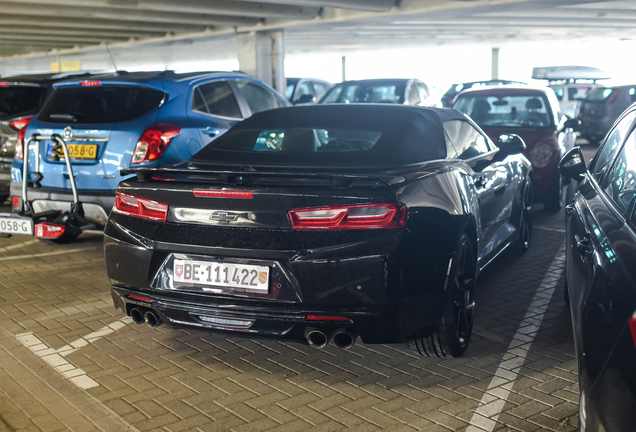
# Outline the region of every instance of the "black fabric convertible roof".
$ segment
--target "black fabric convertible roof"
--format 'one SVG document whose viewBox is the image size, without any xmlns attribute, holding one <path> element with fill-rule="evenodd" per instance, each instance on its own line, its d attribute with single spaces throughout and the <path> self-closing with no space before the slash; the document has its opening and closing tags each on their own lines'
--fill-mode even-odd
<svg viewBox="0 0 636 432">
<path fill-rule="evenodd" d="M 261 112 L 233 126 L 230 130 L 196 154 L 190 160 L 191 165 L 240 165 L 257 166 L 339 168 L 392 167 L 416 164 L 437 159 L 445 159 L 447 155 L 446 144 L 443 131 L 443 122 L 450 120 L 467 120 L 463 113 L 453 109 L 441 108 L 429 108 L 399 105 L 375 104 L 330 104 L 289 107 Z M 256 131 L 291 128 L 338 129 L 374 131 L 383 133 L 375 148 L 367 151 L 332 153 L 289 153 L 228 150 L 236 140 L 245 136 L 245 131 Z"/>
</svg>

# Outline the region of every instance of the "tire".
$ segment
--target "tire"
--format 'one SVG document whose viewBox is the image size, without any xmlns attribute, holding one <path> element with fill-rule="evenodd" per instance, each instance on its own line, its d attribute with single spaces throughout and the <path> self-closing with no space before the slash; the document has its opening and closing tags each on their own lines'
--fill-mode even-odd
<svg viewBox="0 0 636 432">
<path fill-rule="evenodd" d="M 514 246 L 514 251 L 519 254 L 523 254 L 529 250 L 532 233 L 533 217 L 534 195 L 534 186 L 531 178 L 528 177 L 524 186 L 521 202 L 521 215 L 519 225 L 519 238 Z"/>
<path fill-rule="evenodd" d="M 549 211 L 556 212 L 560 210 L 563 206 L 563 200 L 564 200 L 562 191 L 563 185 L 562 177 L 556 167 L 554 174 L 544 201 L 544 208 Z"/>
<path fill-rule="evenodd" d="M 477 271 L 477 263 L 472 243 L 469 237 L 464 232 L 460 238 L 459 245 L 452 266 L 447 289 L 447 296 L 441 318 L 433 332 L 430 336 L 408 343 L 410 349 L 415 353 L 423 356 L 454 357 L 461 356 L 465 351 L 469 343 L 473 327 L 474 315 L 474 293 Z"/>
</svg>

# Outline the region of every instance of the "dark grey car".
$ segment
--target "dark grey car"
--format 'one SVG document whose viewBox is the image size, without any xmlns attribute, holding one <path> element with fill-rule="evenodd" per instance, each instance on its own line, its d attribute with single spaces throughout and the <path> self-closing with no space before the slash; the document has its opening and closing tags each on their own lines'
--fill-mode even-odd
<svg viewBox="0 0 636 432">
<path fill-rule="evenodd" d="M 620 114 L 633 103 L 636 102 L 636 85 L 623 85 L 625 86 L 605 87 L 601 87 L 594 89 L 582 102 L 578 117 L 581 123 L 580 127 L 581 135 L 586 139 L 592 143 L 598 143 L 604 137 Z"/>
</svg>

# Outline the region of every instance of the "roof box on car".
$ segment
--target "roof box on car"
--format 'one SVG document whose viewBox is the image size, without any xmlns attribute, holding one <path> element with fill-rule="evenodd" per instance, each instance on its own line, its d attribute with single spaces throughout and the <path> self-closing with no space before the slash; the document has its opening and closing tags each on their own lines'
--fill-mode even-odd
<svg viewBox="0 0 636 432">
<path fill-rule="evenodd" d="M 597 68 L 582 66 L 555 66 L 551 67 L 534 67 L 532 73 L 532 78 L 539 80 L 560 81 L 589 80 L 593 81 L 607 79 L 611 79 L 610 75 L 606 72 Z"/>
</svg>

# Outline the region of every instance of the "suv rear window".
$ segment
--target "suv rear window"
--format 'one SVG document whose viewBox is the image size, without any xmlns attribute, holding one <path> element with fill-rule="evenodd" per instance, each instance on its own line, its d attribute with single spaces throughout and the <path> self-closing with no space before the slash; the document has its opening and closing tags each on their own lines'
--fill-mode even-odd
<svg viewBox="0 0 636 432">
<path fill-rule="evenodd" d="M 38 117 L 41 121 L 53 123 L 85 123 L 96 124 L 124 122 L 136 119 L 158 107 L 164 97 L 164 92 L 146 87 L 128 86 L 92 86 L 90 87 L 73 87 L 57 89 L 44 106 Z"/>
<path fill-rule="evenodd" d="M 7 117 L 14 116 L 18 114 L 38 108 L 46 88 L 35 86 L 14 86 L 12 85 L 0 87 L 0 117 Z"/>
<path fill-rule="evenodd" d="M 597 101 L 595 102 L 607 100 L 606 99 L 614 92 L 614 89 L 610 88 L 594 88 L 588 95 L 585 99 L 588 101 Z"/>
</svg>

